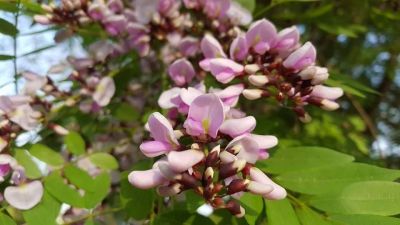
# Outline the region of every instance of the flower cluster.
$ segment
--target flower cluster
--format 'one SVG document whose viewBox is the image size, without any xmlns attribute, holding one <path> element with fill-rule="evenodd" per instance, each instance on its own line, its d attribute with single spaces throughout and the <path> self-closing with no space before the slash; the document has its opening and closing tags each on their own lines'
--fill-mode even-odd
<svg viewBox="0 0 400 225">
<path fill-rule="evenodd" d="M 136 187 L 145 189 L 157 187 L 158 193 L 163 196 L 171 196 L 176 195 L 186 190 L 191 189 L 204 198 L 206 202 L 215 208 L 224 208 L 228 210 L 234 215 L 240 217 L 244 215 L 244 210 L 236 200 L 240 197 L 242 192 L 249 192 L 271 199 L 283 199 L 286 195 L 286 191 L 270 179 L 260 170 L 254 166 L 257 160 L 269 158 L 267 150 L 273 147 L 278 143 L 276 137 L 268 135 L 257 135 L 251 133 L 256 125 L 256 119 L 251 116 L 232 117 L 231 108 L 222 102 L 217 94 L 202 94 L 195 98 L 188 106 L 187 118 L 182 126 L 175 126 L 175 131 L 170 121 L 158 112 L 152 114 L 149 118 L 147 126 L 153 140 L 142 143 L 139 150 L 148 157 L 162 157 L 154 163 L 152 170 L 134 171 L 129 175 L 129 181 Z"/>
<path fill-rule="evenodd" d="M 241 79 L 241 81 L 246 88 L 242 93 L 247 99 L 252 100 L 258 99 L 262 97 L 275 97 L 282 105 L 286 105 L 294 110 L 301 120 L 307 122 L 312 118 L 304 111 L 304 106 L 308 104 L 316 105 L 326 110 L 335 110 L 340 106 L 334 101 L 344 94 L 341 88 L 329 87 L 322 85 L 329 75 L 327 68 L 315 66 L 316 54 L 315 48 L 309 41 L 302 45 L 299 42 L 300 34 L 296 27 L 292 27 L 286 28 L 278 32 L 273 24 L 265 19 L 253 22 L 250 26 L 247 32 L 240 35 L 233 40 L 229 49 L 229 54 L 225 53 L 219 41 L 210 35 L 206 35 L 201 42 L 204 59 L 198 63 L 202 69 L 209 72 L 221 83 L 226 84 L 236 78 Z"/>
</svg>

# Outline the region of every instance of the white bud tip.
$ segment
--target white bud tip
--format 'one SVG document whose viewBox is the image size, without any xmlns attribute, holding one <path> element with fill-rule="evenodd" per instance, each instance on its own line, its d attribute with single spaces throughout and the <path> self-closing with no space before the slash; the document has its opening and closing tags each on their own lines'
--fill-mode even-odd
<svg viewBox="0 0 400 225">
<path fill-rule="evenodd" d="M 245 98 L 249 100 L 254 100 L 258 99 L 262 96 L 263 92 L 262 90 L 258 89 L 245 89 L 242 93 Z"/>
<path fill-rule="evenodd" d="M 268 76 L 262 75 L 250 75 L 248 79 L 250 83 L 258 87 L 262 86 L 268 83 L 269 81 L 267 77 Z"/>
</svg>

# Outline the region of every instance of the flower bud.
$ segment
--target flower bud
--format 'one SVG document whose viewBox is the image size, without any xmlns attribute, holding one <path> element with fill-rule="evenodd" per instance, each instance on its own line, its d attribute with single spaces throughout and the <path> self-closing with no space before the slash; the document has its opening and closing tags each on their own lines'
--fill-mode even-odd
<svg viewBox="0 0 400 225">
<path fill-rule="evenodd" d="M 254 74 L 260 70 L 260 69 L 259 65 L 255 64 L 249 64 L 245 66 L 244 69 L 246 73 L 250 74 Z"/>
<path fill-rule="evenodd" d="M 219 179 L 221 180 L 234 175 L 239 172 L 245 167 L 246 163 L 246 161 L 241 159 L 239 159 L 229 163 L 225 164 L 221 164 L 219 170 L 220 168 Z"/>
<path fill-rule="evenodd" d="M 242 93 L 246 99 L 251 100 L 255 100 L 260 98 L 264 95 L 264 91 L 259 89 L 245 89 Z"/>
<path fill-rule="evenodd" d="M 249 82 L 254 85 L 258 87 L 259 87 L 263 86 L 269 82 L 268 77 L 264 75 L 250 75 L 248 78 Z"/>
<path fill-rule="evenodd" d="M 230 200 L 225 206 L 228 211 L 232 214 L 238 218 L 240 218 L 244 216 L 245 214 L 245 210 L 238 202 L 234 200 Z"/>
</svg>

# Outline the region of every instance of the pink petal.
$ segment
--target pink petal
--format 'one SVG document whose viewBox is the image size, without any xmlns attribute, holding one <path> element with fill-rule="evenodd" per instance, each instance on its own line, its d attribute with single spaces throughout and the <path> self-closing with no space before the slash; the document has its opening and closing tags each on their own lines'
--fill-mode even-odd
<svg viewBox="0 0 400 225">
<path fill-rule="evenodd" d="M 232 85 L 220 91 L 212 92 L 214 93 L 222 100 L 224 104 L 232 107 L 236 105 L 239 99 L 240 94 L 241 94 L 244 89 L 244 85 L 242 84 L 235 84 L 237 85 Z"/>
<path fill-rule="evenodd" d="M 227 57 L 223 50 L 222 46 L 220 44 L 212 35 L 208 34 L 206 34 L 202 40 L 200 46 L 205 58 L 217 58 L 221 57 L 225 58 Z"/>
<path fill-rule="evenodd" d="M 170 122 L 163 115 L 158 112 L 154 112 L 156 113 L 151 114 L 148 121 L 149 129 L 151 133 L 151 136 L 157 141 L 171 144 L 172 146 L 176 145 L 180 145 L 179 144 L 174 134 L 173 129 Z"/>
<path fill-rule="evenodd" d="M 316 56 L 316 50 L 314 46 L 309 42 L 306 42 L 304 45 L 292 53 L 287 57 L 283 63 L 283 65 L 287 68 L 288 68 L 296 70 L 300 70 L 306 67 L 311 65 L 315 62 Z"/>
<path fill-rule="evenodd" d="M 269 135 L 263 135 L 251 134 L 251 138 L 257 142 L 261 150 L 262 149 L 269 149 L 277 145 L 278 144 L 278 140 L 275 136 Z"/>
<path fill-rule="evenodd" d="M 220 128 L 220 132 L 227 134 L 233 138 L 244 134 L 249 133 L 254 129 L 256 125 L 256 121 L 254 117 L 253 116 L 249 116 L 247 117 L 236 119 L 229 119 L 225 121 L 224 122 L 221 126 Z"/>
<path fill-rule="evenodd" d="M 263 196 L 268 199 L 275 200 L 283 199 L 285 198 L 287 194 L 286 190 L 279 185 L 274 182 L 265 174 L 260 170 L 258 168 L 252 167 L 250 170 L 250 178 L 255 181 L 260 183 L 270 185 L 274 188 L 273 191 Z"/>
<path fill-rule="evenodd" d="M 102 78 L 97 86 L 95 91 L 93 95 L 93 100 L 100 106 L 105 106 L 109 104 L 114 94 L 116 89 L 113 79 L 109 77 L 105 77 L 103 78 Z"/>
<path fill-rule="evenodd" d="M 319 97 L 324 99 L 335 100 L 343 95 L 343 91 L 341 88 L 335 87 L 329 87 L 321 85 L 315 85 L 311 94 L 313 96 Z"/>
<path fill-rule="evenodd" d="M 156 157 L 160 155 L 165 154 L 170 151 L 174 149 L 174 147 L 170 144 L 165 142 L 157 141 L 149 141 L 142 143 L 139 148 L 145 156 L 150 157 Z"/>
<path fill-rule="evenodd" d="M 244 66 L 233 61 L 228 59 L 222 58 L 216 58 L 210 60 L 210 69 L 211 73 L 215 76 L 218 81 L 225 84 L 229 82 L 233 79 L 238 75 L 242 73 L 244 69 Z"/>
<path fill-rule="evenodd" d="M 42 183 L 39 181 L 33 181 L 29 183 L 28 183 L 18 186 L 10 186 L 5 189 L 4 193 L 4 197 L 7 202 L 12 206 L 18 209 L 23 210 L 27 210 L 32 208 L 38 204 L 42 198 L 44 189 Z"/>
<path fill-rule="evenodd" d="M 179 44 L 179 49 L 181 53 L 185 56 L 192 56 L 196 54 L 198 52 L 199 48 L 199 40 L 196 38 L 188 36 L 182 39 Z"/>
<path fill-rule="evenodd" d="M 236 155 L 238 159 L 243 159 L 250 163 L 254 164 L 258 159 L 259 147 L 257 143 L 251 137 L 246 135 L 242 135 L 235 138 L 226 146 L 226 149 L 229 149 L 233 147 L 237 148 L 237 146 L 240 150 L 238 154 Z"/>
<path fill-rule="evenodd" d="M 292 49 L 298 44 L 300 37 L 300 35 L 298 30 L 296 26 L 291 26 L 293 27 L 286 28 L 282 30 L 278 33 L 277 42 L 274 47 L 274 49 L 281 50 L 288 50 Z"/>
<path fill-rule="evenodd" d="M 179 151 L 173 151 L 168 154 L 168 161 L 171 169 L 176 172 L 178 173 L 186 171 L 198 163 L 204 158 L 204 154 L 202 151 L 189 149 L 191 150 Z"/>
<path fill-rule="evenodd" d="M 153 188 L 166 182 L 167 180 L 160 172 L 158 168 L 153 168 L 153 169 L 142 171 L 133 171 L 129 174 L 128 179 L 131 184 L 136 187 L 142 189 L 146 189 Z"/>
<path fill-rule="evenodd" d="M 223 104 L 219 98 L 214 94 L 206 94 L 198 97 L 194 100 L 190 106 L 187 121 L 185 121 L 184 127 L 186 128 L 188 133 L 191 134 L 192 127 L 193 129 L 193 124 L 200 125 L 204 129 L 204 133 L 209 135 L 214 138 L 215 138 L 220 127 L 224 120 L 224 108 Z M 196 133 L 192 135 L 198 136 L 200 134 Z"/>
<path fill-rule="evenodd" d="M 265 19 L 261 19 L 261 20 L 256 21 L 251 24 L 249 29 L 246 34 L 246 39 L 249 46 L 250 47 L 254 47 L 254 49 L 257 53 L 262 54 L 263 54 L 267 51 L 275 44 L 277 37 L 277 32 L 275 26 L 269 21 Z"/>
<path fill-rule="evenodd" d="M 178 99 L 181 92 L 181 88 L 175 87 L 173 88 L 163 92 L 160 96 L 158 100 L 158 104 L 161 108 L 166 109 L 168 109 L 178 107 L 178 105 L 172 100 L 178 97 Z"/>
<path fill-rule="evenodd" d="M 236 60 L 236 61 L 240 61 L 244 60 L 247 56 L 248 52 L 248 45 L 245 37 L 241 36 L 235 38 L 232 43 L 230 47 L 230 58 Z"/>
<path fill-rule="evenodd" d="M 179 86 L 181 86 L 188 83 L 192 80 L 195 75 L 195 71 L 192 65 L 187 59 L 183 58 L 176 60 L 175 62 L 171 64 L 168 71 L 169 71 L 169 75 L 174 82 Z"/>
<path fill-rule="evenodd" d="M 194 99 L 203 94 L 205 93 L 197 89 L 190 87 L 187 89 L 181 89 L 180 96 L 183 102 L 188 105 L 191 105 Z"/>
</svg>

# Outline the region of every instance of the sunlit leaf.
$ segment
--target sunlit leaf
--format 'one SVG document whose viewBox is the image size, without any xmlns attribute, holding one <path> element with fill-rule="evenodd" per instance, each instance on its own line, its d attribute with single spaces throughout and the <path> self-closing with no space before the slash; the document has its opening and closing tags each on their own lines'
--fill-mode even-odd
<svg viewBox="0 0 400 225">
<path fill-rule="evenodd" d="M 277 181 L 286 188 L 298 192 L 308 194 L 320 194 L 341 189 L 352 183 L 363 181 L 374 180 L 391 181 L 400 177 L 400 170 L 392 170 L 378 167 L 366 164 L 354 163 L 349 163 L 336 166 L 306 170 L 302 170 L 298 172 L 286 173 L 276 178 Z"/>
<path fill-rule="evenodd" d="M 83 139 L 80 135 L 81 134 L 71 131 L 65 137 L 64 141 L 67 147 L 67 150 L 72 153 L 76 155 L 80 155 L 84 153 L 85 153 L 85 143 Z"/>
<path fill-rule="evenodd" d="M 399 225 L 400 223 L 400 219 L 398 218 L 381 216 L 373 215 L 334 215 L 329 217 L 330 220 L 341 222 L 347 225 Z"/>
<path fill-rule="evenodd" d="M 100 168 L 105 169 L 111 169 L 111 170 L 119 168 L 118 167 L 118 163 L 116 159 L 111 155 L 107 153 L 103 153 L 99 152 L 101 153 L 95 153 L 90 155 L 89 158 L 93 164 L 94 164 Z"/>
<path fill-rule="evenodd" d="M 37 165 L 33 160 L 31 156 L 28 151 L 21 149 L 16 149 L 15 154 L 15 158 L 21 166 L 22 165 L 25 169 L 25 174 L 28 178 L 33 179 L 34 179 L 38 178 L 42 176 L 42 174 Z"/>
<path fill-rule="evenodd" d="M 269 173 L 275 174 L 279 174 L 298 171 L 307 169 L 316 168 L 328 167 L 341 164 L 350 162 L 354 160 L 354 157 L 325 148 L 319 147 L 291 147 L 289 148 L 282 148 L 278 149 L 274 155 L 270 159 L 263 161 L 259 163 L 260 167 Z"/>
<path fill-rule="evenodd" d="M 296 225 L 300 225 L 300 224 L 293 208 L 289 200 L 287 199 L 282 199 L 284 200 L 274 201 L 269 201 L 271 200 L 266 201 L 266 206 L 268 222 L 269 225 L 281 225 L 285 224 Z"/>
<path fill-rule="evenodd" d="M 316 212 L 309 208 L 305 207 L 300 207 L 295 209 L 297 215 L 302 225 L 333 225 L 333 223 L 329 221 L 322 215 Z"/>
<path fill-rule="evenodd" d="M 256 6 L 256 1 L 254 0 L 234 0 L 237 2 L 245 8 L 251 12 L 253 12 Z"/>
<path fill-rule="evenodd" d="M 0 212 L 0 224 L 3 225 L 17 225 L 17 223 L 13 221 L 13 219 L 8 216 L 7 215 Z"/>
<path fill-rule="evenodd" d="M 36 144 L 32 146 L 30 150 L 30 154 L 31 154 L 42 161 L 50 165 L 55 166 L 60 166 L 64 164 L 64 160 L 61 155 L 57 152 L 44 145 L 40 144 Z"/>
<path fill-rule="evenodd" d="M 352 184 L 334 193 L 329 193 L 325 195 L 316 196 L 309 201 L 315 207 L 321 210 L 333 213 L 344 214 L 367 214 L 387 216 L 399 214 L 400 212 L 400 184 L 386 181 L 366 181 Z"/>
</svg>

